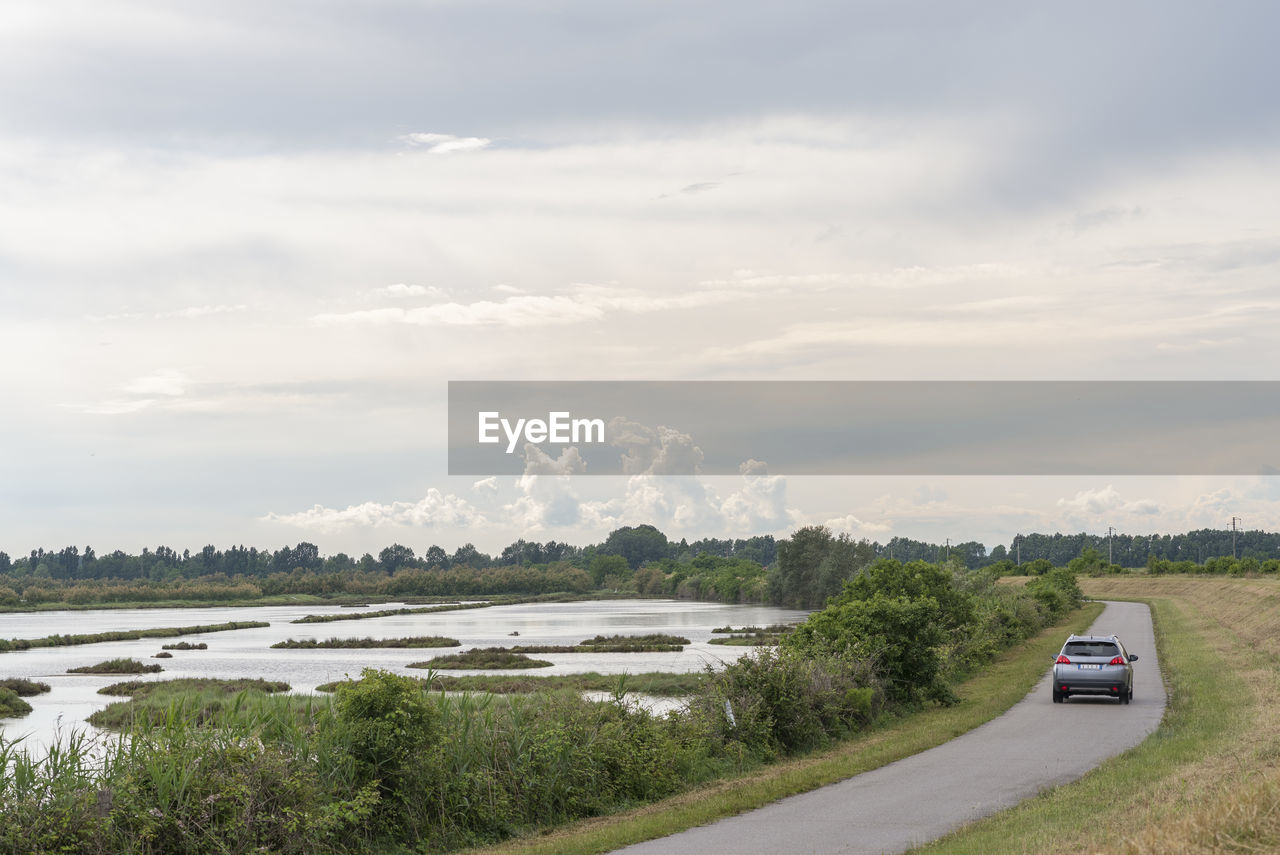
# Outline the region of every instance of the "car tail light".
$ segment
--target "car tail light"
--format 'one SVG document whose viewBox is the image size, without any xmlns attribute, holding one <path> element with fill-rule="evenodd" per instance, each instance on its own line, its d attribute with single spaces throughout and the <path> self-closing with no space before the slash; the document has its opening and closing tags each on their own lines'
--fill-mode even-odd
<svg viewBox="0 0 1280 855">
<path fill-rule="evenodd" d="M 1069 658 L 1064 655 L 1059 655 L 1055 661 L 1055 664 L 1071 664 Z"/>
<path fill-rule="evenodd" d="M 1117 656 L 1110 660 L 1109 665 L 1122 665 L 1126 664 L 1125 660 L 1123 656 Z"/>
</svg>

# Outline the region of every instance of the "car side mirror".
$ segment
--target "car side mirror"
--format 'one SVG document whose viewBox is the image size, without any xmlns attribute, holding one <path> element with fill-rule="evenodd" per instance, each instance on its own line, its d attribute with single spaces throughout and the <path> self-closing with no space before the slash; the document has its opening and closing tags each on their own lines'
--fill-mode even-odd
<svg viewBox="0 0 1280 855">
<path fill-rule="evenodd" d="M 1128 661 L 1133 662 L 1137 661 L 1139 657 L 1138 656 L 1137 654 L 1129 654 L 1128 659 Z"/>
</svg>

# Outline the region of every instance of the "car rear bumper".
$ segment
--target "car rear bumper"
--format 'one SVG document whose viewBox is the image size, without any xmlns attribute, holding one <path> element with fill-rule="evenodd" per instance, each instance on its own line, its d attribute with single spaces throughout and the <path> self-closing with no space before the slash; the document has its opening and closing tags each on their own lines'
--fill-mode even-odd
<svg viewBox="0 0 1280 855">
<path fill-rule="evenodd" d="M 1054 688 L 1068 694 L 1088 694 L 1118 696 L 1129 689 L 1128 675 L 1119 669 L 1113 671 L 1105 668 L 1095 672 L 1086 672 L 1063 669 L 1054 671 Z"/>
</svg>

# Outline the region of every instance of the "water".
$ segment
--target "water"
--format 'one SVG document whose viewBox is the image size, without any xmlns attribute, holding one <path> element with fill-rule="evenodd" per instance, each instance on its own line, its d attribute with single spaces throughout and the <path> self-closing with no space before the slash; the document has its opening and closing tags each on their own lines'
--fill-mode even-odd
<svg viewBox="0 0 1280 855">
<path fill-rule="evenodd" d="M 617 600 L 527 604 L 318 624 L 290 624 L 306 614 L 331 614 L 399 608 L 403 603 L 385 603 L 359 608 L 302 606 L 66 611 L 0 615 L 0 638 L 20 638 L 245 621 L 269 621 L 268 627 L 182 636 L 0 653 L 0 677 L 26 677 L 50 684 L 52 692 L 26 699 L 34 711 L 20 719 L 0 720 L 5 739 L 23 737 L 33 752 L 48 745 L 58 730 L 94 729 L 84 721 L 91 713 L 121 699 L 98 694 L 99 688 L 123 680 L 162 680 L 180 677 L 259 678 L 289 682 L 295 693 L 311 693 L 319 684 L 358 675 L 365 666 L 421 677 L 427 672 L 405 665 L 472 648 L 534 644 L 573 644 L 596 635 L 667 633 L 688 638 L 692 643 L 679 653 L 604 653 L 536 654 L 554 666 L 519 672 L 526 674 L 688 672 L 734 660 L 751 648 L 708 644 L 714 627 L 761 625 L 802 621 L 807 612 L 777 608 L 666 600 Z M 390 638 L 435 635 L 459 639 L 462 647 L 435 649 L 272 650 L 269 645 L 290 638 Z M 66 669 L 123 657 L 162 665 L 163 673 L 136 676 L 67 674 Z M 172 651 L 172 659 L 151 659 L 164 645 L 182 641 L 209 644 L 204 651 Z M 510 673 L 487 671 L 449 671 L 453 674 Z"/>
</svg>

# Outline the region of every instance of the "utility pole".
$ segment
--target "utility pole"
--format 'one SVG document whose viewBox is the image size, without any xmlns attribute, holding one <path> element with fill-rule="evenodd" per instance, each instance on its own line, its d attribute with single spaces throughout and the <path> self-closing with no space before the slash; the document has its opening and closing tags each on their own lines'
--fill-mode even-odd
<svg viewBox="0 0 1280 855">
<path fill-rule="evenodd" d="M 950 542 L 949 538 L 946 538 L 946 553 L 947 561 L 949 561 L 950 555 Z"/>
<path fill-rule="evenodd" d="M 1108 563 L 1113 565 L 1113 558 L 1112 537 L 1115 531 L 1113 527 L 1109 526 L 1108 529 Z"/>
<path fill-rule="evenodd" d="M 1017 563 L 1019 566 L 1022 564 L 1021 559 L 1021 555 L 1020 551 L 1021 545 L 1021 537 L 1020 533 L 1015 536 L 1015 542 L 1017 558 Z"/>
<path fill-rule="evenodd" d="M 1236 545 L 1237 522 L 1241 520 L 1237 517 L 1233 516 L 1231 522 L 1232 526 L 1233 560 L 1236 559 L 1236 552 L 1237 554 Z"/>
</svg>

